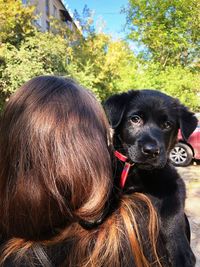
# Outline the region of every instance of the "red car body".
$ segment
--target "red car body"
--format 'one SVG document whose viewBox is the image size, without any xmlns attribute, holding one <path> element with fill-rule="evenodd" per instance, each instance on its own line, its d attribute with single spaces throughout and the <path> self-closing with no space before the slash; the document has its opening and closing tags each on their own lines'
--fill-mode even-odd
<svg viewBox="0 0 200 267">
<path fill-rule="evenodd" d="M 193 155 L 194 159 L 200 160 L 200 116 L 198 113 L 197 118 L 199 119 L 197 128 L 195 130 L 192 134 L 187 141 L 187 144 L 191 147 L 193 151 Z M 183 142 L 185 143 L 185 141 L 183 141 L 183 139 L 180 130 L 178 136 L 178 140 L 179 142 Z"/>
</svg>

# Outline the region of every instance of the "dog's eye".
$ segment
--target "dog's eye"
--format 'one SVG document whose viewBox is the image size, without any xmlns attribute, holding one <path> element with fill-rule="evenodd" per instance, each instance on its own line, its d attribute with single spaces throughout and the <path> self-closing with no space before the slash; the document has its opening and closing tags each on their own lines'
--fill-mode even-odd
<svg viewBox="0 0 200 267">
<path fill-rule="evenodd" d="M 130 119 L 132 123 L 137 124 L 141 124 L 142 122 L 142 118 L 141 117 L 137 115 L 133 115 Z"/>
<path fill-rule="evenodd" d="M 163 129 L 167 129 L 167 130 L 172 128 L 173 124 L 173 123 L 169 121 L 166 121 L 162 123 L 162 127 Z"/>
</svg>

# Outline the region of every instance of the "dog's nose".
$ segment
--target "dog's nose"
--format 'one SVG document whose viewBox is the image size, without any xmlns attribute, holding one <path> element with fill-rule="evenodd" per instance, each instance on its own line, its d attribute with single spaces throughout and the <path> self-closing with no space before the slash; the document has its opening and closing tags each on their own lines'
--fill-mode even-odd
<svg viewBox="0 0 200 267">
<path fill-rule="evenodd" d="M 160 151 L 159 147 L 155 144 L 149 143 L 147 143 L 143 145 L 142 148 L 142 153 L 146 156 L 153 158 L 157 157 L 160 153 Z"/>
</svg>

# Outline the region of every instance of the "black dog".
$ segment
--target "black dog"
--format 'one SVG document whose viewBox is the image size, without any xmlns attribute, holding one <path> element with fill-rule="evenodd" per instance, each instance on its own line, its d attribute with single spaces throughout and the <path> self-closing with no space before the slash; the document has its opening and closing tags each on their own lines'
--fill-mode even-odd
<svg viewBox="0 0 200 267">
<path fill-rule="evenodd" d="M 184 213 L 184 204 L 186 195 L 184 182 L 180 177 L 173 166 L 169 162 L 168 158 L 170 150 L 174 147 L 177 137 L 178 129 L 180 129 L 184 139 L 187 140 L 197 125 L 197 120 L 193 113 L 189 111 L 186 107 L 180 104 L 178 100 L 157 91 L 151 90 L 133 90 L 126 93 L 111 96 L 105 103 L 105 110 L 111 125 L 114 130 L 114 134 L 113 138 L 115 149 L 127 157 L 130 162 L 135 164 L 130 170 L 125 186 L 124 190 L 132 190 L 138 192 L 142 192 L 148 195 L 157 211 L 161 222 L 161 235 L 164 240 L 171 266 L 176 267 L 191 267 L 195 266 L 195 258 L 189 243 L 190 234 L 188 221 Z M 119 161 L 117 171 L 120 177 L 124 165 Z"/>
</svg>

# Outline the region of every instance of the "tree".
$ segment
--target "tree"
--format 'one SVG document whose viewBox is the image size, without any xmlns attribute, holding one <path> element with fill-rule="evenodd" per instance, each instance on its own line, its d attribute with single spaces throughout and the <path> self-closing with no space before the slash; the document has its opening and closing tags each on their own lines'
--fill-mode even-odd
<svg viewBox="0 0 200 267">
<path fill-rule="evenodd" d="M 128 69 L 129 68 L 133 75 L 134 70 L 133 66 L 135 63 L 135 58 L 132 52 L 126 43 L 120 40 L 114 40 L 108 35 L 101 33 L 97 34 L 93 34 L 82 40 L 82 42 L 78 45 L 73 47 L 73 55 L 72 64 L 68 67 L 72 66 L 75 67 L 74 71 L 74 77 L 78 79 L 82 84 L 92 89 L 95 93 L 99 99 L 103 100 L 110 95 L 117 92 L 122 91 L 128 87 L 125 88 L 126 79 L 123 84 L 119 82 L 125 78 L 125 77 L 130 78 L 125 75 L 124 69 Z"/>
<path fill-rule="evenodd" d="M 199 90 L 200 76 L 196 73 L 191 72 L 189 68 L 184 68 L 181 66 L 168 66 L 162 71 L 159 64 L 152 63 L 145 66 L 140 67 L 138 72 L 137 79 L 135 82 L 137 88 L 150 88 L 159 90 L 172 96 L 177 98 L 184 104 L 189 107 L 193 110 L 196 111 L 200 110 L 200 103 L 197 94 Z"/>
<path fill-rule="evenodd" d="M 6 1 L 4 0 L 0 0 L 0 46 L 2 42 L 3 43 L 9 43 L 16 46 L 20 44 L 22 40 L 24 40 L 26 36 L 28 36 L 32 35 L 35 30 L 35 28 L 32 22 L 33 22 L 35 18 L 34 11 L 34 6 L 23 6 L 22 1 L 20 0 L 12 0 Z"/>
<path fill-rule="evenodd" d="M 35 76 L 39 75 L 50 74 L 66 76 L 74 78 L 81 84 L 91 89 L 99 99 L 103 100 L 112 93 L 124 90 L 118 81 L 122 79 L 124 74 L 123 69 L 134 60 L 132 52 L 125 43 L 119 40 L 114 42 L 109 35 L 103 34 L 98 34 L 94 33 L 88 34 L 87 38 L 77 38 L 72 45 L 73 33 L 69 36 L 70 32 L 67 30 L 67 38 L 63 38 L 64 34 L 64 28 L 59 30 L 56 34 L 51 32 L 43 33 L 35 31 L 34 35 L 26 38 L 19 46 L 14 46 L 7 42 L 0 47 L 0 87 L 6 98 L 20 86 L 25 82 Z"/>
<path fill-rule="evenodd" d="M 89 17 L 90 12 L 85 10 L 83 18 L 80 15 L 80 19 L 86 20 L 80 25 L 87 25 L 83 36 L 79 31 L 72 32 L 61 22 L 53 20 L 51 26 L 52 32 L 41 33 L 37 31 L 32 25 L 31 31 L 25 30 L 21 37 L 15 40 L 13 33 L 8 31 L 8 36 L 4 29 L 4 37 L 0 46 L 0 106 L 4 104 L 6 98 L 25 82 L 35 76 L 48 74 L 65 76 L 73 78 L 83 85 L 92 90 L 100 100 L 102 100 L 114 93 L 132 89 L 152 88 L 159 89 L 179 98 L 189 106 L 196 110 L 200 109 L 199 102 L 194 98 L 199 86 L 199 76 L 188 68 L 184 68 L 181 66 L 167 66 L 163 69 L 160 64 L 150 61 L 144 61 L 137 58 L 128 46 L 127 42 L 119 40 L 113 40 L 109 35 L 93 31 L 92 21 Z M 15 12 L 9 12 L 15 17 Z M 31 23 L 31 17 L 27 24 Z M 16 29 L 16 37 L 19 33 Z M 12 18 L 13 24 L 16 19 Z M 11 5 L 11 10 L 15 8 Z"/>
<path fill-rule="evenodd" d="M 40 75 L 48 74 L 63 75 L 67 75 L 67 68 L 68 60 L 71 54 L 71 49 L 68 44 L 67 40 L 62 38 L 58 35 L 55 35 L 51 33 L 47 33 L 35 32 L 35 36 L 28 37 L 21 44 L 19 48 L 12 45 L 8 43 L 3 45 L 0 49 L 0 57 L 3 63 L 0 68 L 0 85 L 1 91 L 5 92 L 7 95 L 14 92 L 16 89 L 28 80 L 35 76 Z"/>
<path fill-rule="evenodd" d="M 147 49 L 148 54 L 155 62 L 159 62 L 164 67 L 168 65 L 180 65 L 187 66 L 197 61 L 199 57 L 200 47 L 200 37 L 199 33 L 200 29 L 200 15 L 199 17 L 200 4 L 200 0 L 164 0 L 129 0 L 129 5 L 125 12 L 127 15 L 127 22 L 130 32 L 129 37 L 133 40 L 144 45 Z"/>
<path fill-rule="evenodd" d="M 89 9 L 87 5 L 84 5 L 84 7 L 81 14 L 75 9 L 74 12 L 74 18 L 78 23 L 82 30 L 82 35 L 86 37 L 96 32 L 95 31 L 93 16 L 93 12 Z"/>
</svg>

